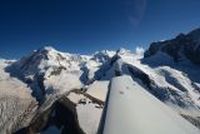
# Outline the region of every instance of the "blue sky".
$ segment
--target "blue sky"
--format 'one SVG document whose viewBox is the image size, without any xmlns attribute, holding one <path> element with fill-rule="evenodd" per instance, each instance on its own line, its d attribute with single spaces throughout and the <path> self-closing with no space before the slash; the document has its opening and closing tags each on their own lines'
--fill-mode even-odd
<svg viewBox="0 0 200 134">
<path fill-rule="evenodd" d="M 134 50 L 136 46 L 144 46 L 146 49 L 151 42 L 159 40 L 168 39 L 176 35 L 181 32 L 188 32 L 200 26 L 200 0 L 0 0 L 0 57 L 5 58 L 19 58 L 29 53 L 33 50 L 49 44 L 59 50 L 68 52 L 85 54 L 89 54 L 101 49 L 116 49 L 123 47 Z"/>
</svg>

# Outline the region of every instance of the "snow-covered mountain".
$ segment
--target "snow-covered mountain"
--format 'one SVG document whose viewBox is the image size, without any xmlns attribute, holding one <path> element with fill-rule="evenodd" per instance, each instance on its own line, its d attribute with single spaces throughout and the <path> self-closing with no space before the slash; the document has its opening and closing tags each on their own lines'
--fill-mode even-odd
<svg viewBox="0 0 200 134">
<path fill-rule="evenodd" d="M 144 54 L 144 56 L 140 53 L 124 49 L 120 49 L 116 52 L 107 50 L 98 52 L 92 55 L 82 55 L 66 53 L 58 51 L 51 47 L 45 47 L 32 52 L 33 53 L 16 61 L 1 60 L 0 65 L 0 129 L 0 133 L 42 133 L 46 134 L 51 133 L 82 133 L 93 134 L 97 132 L 98 127 L 107 93 L 110 87 L 111 79 L 118 76 L 125 75 L 131 76 L 132 80 L 137 83 L 146 90 L 190 122 L 194 125 L 200 128 L 200 74 L 199 68 L 200 60 L 200 29 L 196 29 L 188 34 L 181 34 L 174 39 L 161 42 L 152 43 L 149 48 Z"/>
</svg>

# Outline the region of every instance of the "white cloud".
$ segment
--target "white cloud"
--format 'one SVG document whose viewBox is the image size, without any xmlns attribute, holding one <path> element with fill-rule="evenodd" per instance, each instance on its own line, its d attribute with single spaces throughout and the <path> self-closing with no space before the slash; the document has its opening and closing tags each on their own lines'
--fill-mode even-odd
<svg viewBox="0 0 200 134">
<path fill-rule="evenodd" d="M 137 46 L 135 50 L 135 52 L 137 55 L 141 55 L 142 56 L 144 54 L 145 50 L 143 47 Z"/>
</svg>

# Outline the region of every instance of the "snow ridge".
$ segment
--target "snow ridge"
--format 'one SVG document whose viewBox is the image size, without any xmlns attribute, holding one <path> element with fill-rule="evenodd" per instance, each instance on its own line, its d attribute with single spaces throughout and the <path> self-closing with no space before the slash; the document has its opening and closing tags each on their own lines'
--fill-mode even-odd
<svg viewBox="0 0 200 134">
<path fill-rule="evenodd" d="M 51 47 L 44 47 L 34 51 L 33 53 L 16 61 L 0 60 L 0 115 L 1 119 L 0 124 L 0 130 L 12 132 L 33 124 L 37 114 L 43 116 L 49 112 L 48 115 L 53 115 L 54 107 L 61 98 L 65 98 L 62 107 L 65 111 L 73 106 L 73 112 L 75 111 L 79 122 L 80 127 L 88 134 L 93 133 L 97 130 L 106 96 L 112 79 L 119 76 L 128 75 L 132 78 L 133 82 L 135 82 L 159 100 L 187 119 L 195 125 L 200 128 L 200 74 L 198 60 L 193 58 L 190 54 L 194 51 L 198 57 L 199 47 L 199 29 L 196 30 L 186 35 L 178 35 L 175 39 L 163 42 L 153 43 L 143 56 L 143 49 L 138 48 L 136 52 L 132 52 L 123 48 L 116 51 L 110 51 L 106 50 L 97 52 L 92 55 L 83 55 L 61 52 Z M 28 119 L 23 119 L 23 122 L 17 124 L 22 115 L 26 114 Z M 17 121 L 14 121 L 17 125 L 10 123 L 10 117 L 14 117 Z M 50 128 L 57 128 L 61 133 L 61 129 L 57 126 L 49 126 Z M 12 114 L 5 114 L 8 109 Z M 42 131 L 34 130 L 36 134 Z M 41 122 L 44 124 L 48 125 L 48 122 Z M 13 115 L 15 109 L 17 114 Z M 183 46 L 179 44 L 183 42 Z M 187 47 L 191 44 L 191 48 Z M 40 130 L 48 128 L 45 127 Z M 29 112 L 27 114 L 27 108 Z"/>
</svg>

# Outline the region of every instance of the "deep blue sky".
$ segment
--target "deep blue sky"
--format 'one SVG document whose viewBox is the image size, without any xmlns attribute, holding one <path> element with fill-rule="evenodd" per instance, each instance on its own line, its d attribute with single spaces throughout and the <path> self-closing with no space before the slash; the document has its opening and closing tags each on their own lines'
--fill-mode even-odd
<svg viewBox="0 0 200 134">
<path fill-rule="evenodd" d="M 153 41 L 171 38 L 180 32 L 187 32 L 195 28 L 200 26 L 200 0 L 0 0 L 0 57 L 7 58 L 18 58 L 36 49 L 46 45 L 54 46 L 58 50 L 76 53 L 88 54 L 98 50 L 107 49 L 116 49 L 122 47 L 134 50 L 136 46 L 142 46 L 146 48 Z"/>
</svg>

